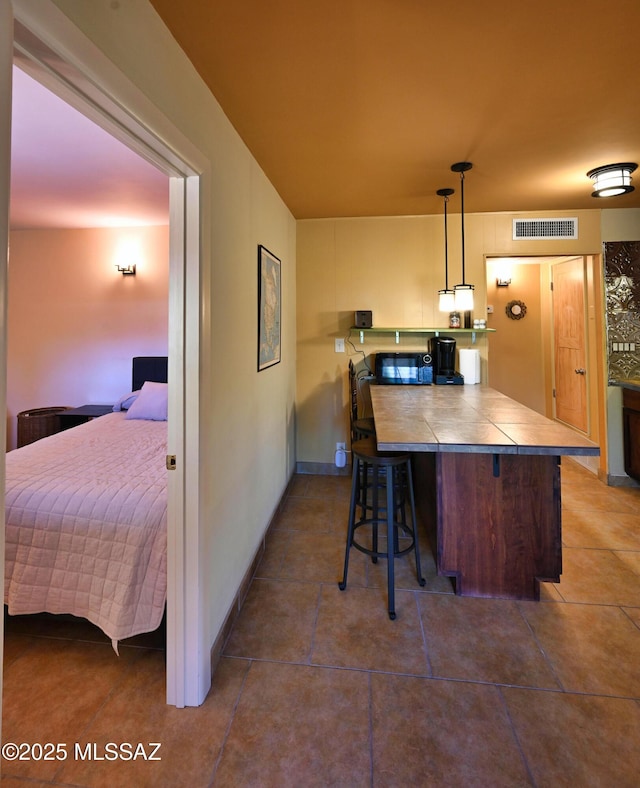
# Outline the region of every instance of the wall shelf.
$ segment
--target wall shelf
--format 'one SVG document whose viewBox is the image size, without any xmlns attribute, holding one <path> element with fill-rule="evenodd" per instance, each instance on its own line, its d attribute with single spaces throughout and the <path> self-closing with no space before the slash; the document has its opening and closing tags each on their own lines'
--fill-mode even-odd
<svg viewBox="0 0 640 788">
<path fill-rule="evenodd" d="M 477 334 L 485 334 L 494 333 L 497 329 L 485 328 L 457 328 L 435 327 L 405 328 L 376 327 L 368 328 L 351 327 L 351 331 L 359 332 L 360 336 L 360 343 L 364 345 L 364 336 L 370 334 L 395 334 L 395 340 L 397 345 L 400 339 L 400 335 L 407 334 L 434 335 L 434 336 L 454 334 L 472 334 L 472 343 L 475 344 Z"/>
</svg>

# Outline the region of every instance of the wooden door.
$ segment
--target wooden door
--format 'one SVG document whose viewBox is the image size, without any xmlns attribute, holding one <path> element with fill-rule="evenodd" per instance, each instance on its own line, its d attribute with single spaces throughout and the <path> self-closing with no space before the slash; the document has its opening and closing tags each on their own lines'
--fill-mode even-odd
<svg viewBox="0 0 640 788">
<path fill-rule="evenodd" d="M 588 414 L 586 352 L 585 267 L 584 257 L 552 265 L 553 297 L 555 398 L 555 418 L 585 433 L 588 431 Z"/>
</svg>

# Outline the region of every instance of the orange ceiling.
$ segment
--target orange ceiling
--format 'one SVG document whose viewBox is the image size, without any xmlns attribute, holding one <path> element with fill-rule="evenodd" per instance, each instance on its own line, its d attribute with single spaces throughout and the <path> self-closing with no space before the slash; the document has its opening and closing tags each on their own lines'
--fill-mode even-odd
<svg viewBox="0 0 640 788">
<path fill-rule="evenodd" d="M 449 186 L 457 189 L 449 210 L 458 210 L 459 176 L 450 172 L 450 164 L 466 159 L 475 165 L 464 181 L 466 211 L 569 211 L 583 208 L 640 207 L 640 191 L 606 200 L 593 200 L 587 170 L 609 162 L 640 162 L 640 111 L 636 40 L 640 29 L 640 1 L 636 0 L 545 0 L 529 3 L 506 0 L 321 0 L 210 0 L 150 0 L 296 218 L 437 213 L 443 209 L 435 190 Z M 634 181 L 640 187 L 640 169 Z"/>
</svg>

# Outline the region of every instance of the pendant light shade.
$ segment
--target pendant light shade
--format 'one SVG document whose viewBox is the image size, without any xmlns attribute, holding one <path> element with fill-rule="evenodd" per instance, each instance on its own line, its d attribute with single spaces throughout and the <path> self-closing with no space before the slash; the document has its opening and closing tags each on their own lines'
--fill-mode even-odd
<svg viewBox="0 0 640 788">
<path fill-rule="evenodd" d="M 451 165 L 451 170 L 460 174 L 461 196 L 461 255 L 462 283 L 454 287 L 455 299 L 455 306 L 456 310 L 465 312 L 473 310 L 474 292 L 474 285 L 466 283 L 465 276 L 465 237 L 464 214 L 464 188 L 465 172 L 469 171 L 473 165 L 469 162 L 459 162 Z"/>
<path fill-rule="evenodd" d="M 473 311 L 474 305 L 474 286 L 470 284 L 460 284 L 455 286 L 454 290 L 455 296 L 454 300 L 455 304 L 455 309 L 460 312 Z"/>
<path fill-rule="evenodd" d="M 616 196 L 633 191 L 631 174 L 637 169 L 637 164 L 633 163 L 618 163 L 595 168 L 586 173 L 593 180 L 594 190 L 591 195 L 594 197 L 609 197 Z"/>
<path fill-rule="evenodd" d="M 449 313 L 455 310 L 455 294 L 453 290 L 446 289 L 438 291 L 439 297 L 439 311 Z"/>
<path fill-rule="evenodd" d="M 450 312 L 454 310 L 455 306 L 455 296 L 454 291 L 449 289 L 448 282 L 448 239 L 447 216 L 447 209 L 448 199 L 455 191 L 450 188 L 445 188 L 437 190 L 437 195 L 444 197 L 444 224 L 445 246 L 445 289 L 438 291 L 439 300 L 438 307 L 441 312 Z"/>
</svg>

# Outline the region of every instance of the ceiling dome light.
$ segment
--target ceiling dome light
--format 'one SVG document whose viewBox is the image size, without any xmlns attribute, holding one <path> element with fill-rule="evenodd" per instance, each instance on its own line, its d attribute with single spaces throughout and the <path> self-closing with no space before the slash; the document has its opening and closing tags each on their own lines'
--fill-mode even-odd
<svg viewBox="0 0 640 788">
<path fill-rule="evenodd" d="M 586 173 L 593 180 L 594 186 L 593 197 L 611 197 L 631 192 L 635 189 L 631 184 L 631 173 L 636 170 L 638 164 L 632 163 L 616 163 L 595 168 Z"/>
</svg>

